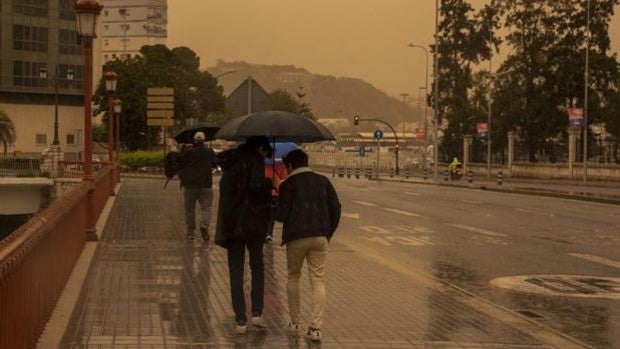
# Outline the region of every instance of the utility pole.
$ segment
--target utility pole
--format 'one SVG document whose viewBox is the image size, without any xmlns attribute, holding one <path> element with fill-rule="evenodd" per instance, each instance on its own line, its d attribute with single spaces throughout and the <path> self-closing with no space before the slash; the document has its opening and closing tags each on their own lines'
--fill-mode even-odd
<svg viewBox="0 0 620 349">
<path fill-rule="evenodd" d="M 493 53 L 492 42 L 493 36 L 491 26 L 489 26 L 489 42 L 490 46 L 489 69 L 489 74 L 488 97 L 488 109 L 487 132 L 487 178 L 491 178 L 491 158 L 492 140 L 491 136 L 492 128 L 491 124 L 492 122 L 492 99 L 493 77 Z"/>
<path fill-rule="evenodd" d="M 586 52 L 584 82 L 585 87 L 584 98 L 584 122 L 583 161 L 583 181 L 587 183 L 587 174 L 588 168 L 587 164 L 588 160 L 588 130 L 589 126 L 588 119 L 589 85 L 589 66 L 591 39 L 590 22 L 591 18 L 591 2 L 592 1 L 588 0 L 587 5 L 587 21 Z"/>
<path fill-rule="evenodd" d="M 434 118 L 435 122 L 434 131 L 434 141 L 433 139 L 434 147 L 433 151 L 434 159 L 434 179 L 435 183 L 438 183 L 438 139 L 439 117 L 439 78 L 438 74 L 439 62 L 439 12 L 440 14 L 439 0 L 436 0 L 435 37 L 434 67 L 434 91 L 433 95 L 434 103 Z"/>
<path fill-rule="evenodd" d="M 403 101 L 403 115 L 402 130 L 402 134 L 403 140 L 405 139 L 406 127 L 406 121 L 407 101 L 409 97 L 409 94 L 405 92 L 402 92 L 400 96 L 402 97 Z"/>
</svg>

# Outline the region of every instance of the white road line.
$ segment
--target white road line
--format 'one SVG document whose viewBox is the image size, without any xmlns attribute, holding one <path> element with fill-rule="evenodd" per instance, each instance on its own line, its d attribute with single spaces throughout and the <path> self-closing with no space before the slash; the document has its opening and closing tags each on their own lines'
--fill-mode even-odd
<svg viewBox="0 0 620 349">
<path fill-rule="evenodd" d="M 417 197 L 421 196 L 421 194 L 410 192 L 405 192 L 406 195 L 409 195 Z"/>
<path fill-rule="evenodd" d="M 479 205 L 483 203 L 479 201 L 465 200 L 461 200 L 462 202 L 470 204 L 474 204 Z"/>
<path fill-rule="evenodd" d="M 615 268 L 620 269 L 620 261 L 617 261 L 598 256 L 587 254 L 569 253 L 571 256 L 592 262 L 608 266 Z"/>
<path fill-rule="evenodd" d="M 360 215 L 356 213 L 346 213 L 344 212 L 340 215 L 345 218 L 356 219 L 360 219 Z"/>
<path fill-rule="evenodd" d="M 519 208 L 514 209 L 517 211 L 531 214 L 542 215 L 550 217 L 554 217 L 554 214 L 552 213 L 542 212 L 525 209 Z"/>
<path fill-rule="evenodd" d="M 489 236 L 498 237 L 507 237 L 507 235 L 505 234 L 495 232 L 484 229 L 466 225 L 458 224 L 449 224 L 450 226 L 464 230 L 481 234 Z"/>
<path fill-rule="evenodd" d="M 364 206 L 371 207 L 375 207 L 378 206 L 372 203 L 361 201 L 353 201 L 351 202 Z"/>
<path fill-rule="evenodd" d="M 406 211 L 398 210 L 399 209 L 384 208 L 384 210 L 390 212 L 399 214 L 412 217 L 420 217 L 420 215 L 418 214 Z"/>
</svg>

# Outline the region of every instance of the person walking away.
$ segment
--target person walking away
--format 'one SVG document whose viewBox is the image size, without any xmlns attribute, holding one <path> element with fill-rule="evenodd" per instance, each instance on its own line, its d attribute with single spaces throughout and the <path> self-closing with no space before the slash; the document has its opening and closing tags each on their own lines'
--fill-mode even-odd
<svg viewBox="0 0 620 349">
<path fill-rule="evenodd" d="M 266 137 L 249 137 L 246 142 L 235 149 L 222 152 L 217 157 L 217 164 L 222 168 L 222 176 L 220 182 L 220 196 L 215 240 L 216 244 L 227 249 L 228 265 L 230 278 L 231 298 L 236 320 L 236 330 L 238 334 L 245 334 L 247 329 L 247 318 L 244 291 L 244 266 L 246 248 L 249 253 L 251 276 L 251 307 L 252 313 L 251 326 L 258 329 L 265 329 L 266 325 L 262 315 L 264 303 L 264 274 L 263 247 L 269 223 L 272 182 L 264 176 L 264 159 L 271 154 L 272 149 Z"/>
<path fill-rule="evenodd" d="M 288 277 L 287 289 L 290 320 L 289 330 L 297 335 L 301 329 L 300 320 L 300 281 L 302 265 L 307 262 L 311 285 L 312 304 L 311 309 L 311 315 L 312 321 L 307 330 L 306 337 L 312 341 L 321 341 L 321 327 L 323 323 L 326 298 L 325 280 L 325 271 L 328 248 L 328 244 L 339 225 L 341 214 L 341 205 L 334 187 L 327 178 L 312 171 L 308 166 L 308 156 L 301 150 L 293 150 L 283 160 L 289 172 L 289 176 L 281 183 L 279 200 L 276 212 L 276 219 L 284 224 L 283 229 L 282 244 L 286 246 Z"/>
<path fill-rule="evenodd" d="M 274 207 L 277 203 L 279 192 L 279 187 L 281 183 L 287 176 L 287 171 L 285 165 L 281 162 L 276 161 L 275 163 L 265 164 L 265 177 L 271 180 L 274 184 L 274 188 L 271 193 L 272 201 L 272 207 Z M 275 224 L 275 218 L 272 213 L 270 220 L 266 240 L 267 243 L 271 243 L 273 239 L 273 232 Z"/>
<path fill-rule="evenodd" d="M 205 147 L 205 134 L 202 132 L 197 132 L 194 136 L 194 144 L 193 148 L 181 150 L 179 163 L 180 169 L 178 174 L 183 191 L 184 201 L 185 221 L 187 229 L 186 238 L 189 240 L 195 240 L 196 220 L 196 203 L 199 203 L 201 215 L 200 231 L 204 241 L 210 241 L 209 230 L 211 218 L 211 212 L 213 197 L 212 185 L 213 185 L 212 173 L 215 166 L 215 154 L 212 149 Z"/>
</svg>

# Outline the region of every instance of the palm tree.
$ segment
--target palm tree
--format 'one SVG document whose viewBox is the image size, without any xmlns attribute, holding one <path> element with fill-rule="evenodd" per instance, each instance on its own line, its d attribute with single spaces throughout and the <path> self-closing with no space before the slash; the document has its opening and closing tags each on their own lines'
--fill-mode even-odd
<svg viewBox="0 0 620 349">
<path fill-rule="evenodd" d="M 16 134 L 14 125 L 12 121 L 4 111 L 0 109 L 0 142 L 3 146 L 5 155 L 7 152 L 8 145 L 14 143 L 16 139 Z"/>
</svg>

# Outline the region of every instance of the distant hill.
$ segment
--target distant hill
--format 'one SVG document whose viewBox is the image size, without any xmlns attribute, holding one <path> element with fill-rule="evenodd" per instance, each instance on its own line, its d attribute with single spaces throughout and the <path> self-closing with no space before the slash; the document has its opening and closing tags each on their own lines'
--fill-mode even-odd
<svg viewBox="0 0 620 349">
<path fill-rule="evenodd" d="M 245 79 L 250 75 L 269 92 L 279 88 L 285 89 L 294 94 L 301 86 L 306 94 L 305 99 L 311 104 L 314 114 L 319 118 L 344 118 L 351 119 L 357 114 L 363 117 L 374 117 L 392 122 L 394 126 L 403 121 L 405 115 L 408 122 L 420 120 L 417 114 L 417 104 L 404 106 L 402 101 L 390 96 L 368 83 L 360 79 L 313 74 L 304 69 L 293 66 L 263 65 L 252 64 L 244 62 L 227 62 L 219 60 L 215 67 L 206 69 L 215 76 L 233 71 L 237 72 L 224 75 L 220 78 L 220 82 L 223 87 L 227 96 Z"/>
</svg>

